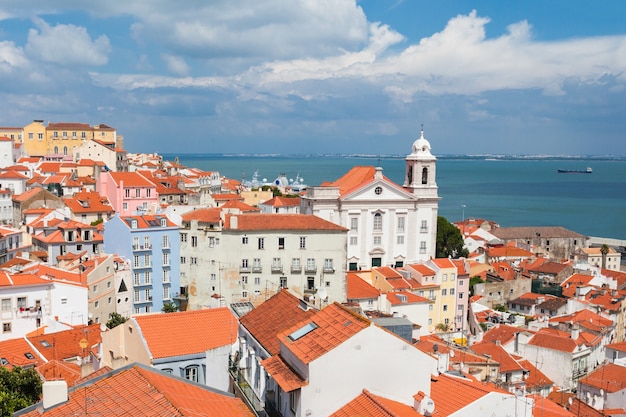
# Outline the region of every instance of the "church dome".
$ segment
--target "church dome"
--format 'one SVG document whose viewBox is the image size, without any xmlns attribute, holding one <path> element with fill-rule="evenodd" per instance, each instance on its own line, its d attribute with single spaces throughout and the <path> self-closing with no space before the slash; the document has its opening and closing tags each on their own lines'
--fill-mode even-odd
<svg viewBox="0 0 626 417">
<path fill-rule="evenodd" d="M 432 156 L 430 151 L 431 147 L 429 141 L 424 138 L 424 132 L 422 128 L 420 138 L 415 141 L 412 146 L 412 154 L 417 155 Z"/>
</svg>

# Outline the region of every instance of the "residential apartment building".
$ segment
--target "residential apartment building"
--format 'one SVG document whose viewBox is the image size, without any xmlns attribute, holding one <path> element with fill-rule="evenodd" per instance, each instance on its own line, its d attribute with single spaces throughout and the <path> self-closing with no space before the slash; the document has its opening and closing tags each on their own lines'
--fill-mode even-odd
<svg viewBox="0 0 626 417">
<path fill-rule="evenodd" d="M 180 290 L 179 276 L 180 244 L 179 227 L 173 223 L 164 215 L 153 215 L 132 216 L 116 215 L 104 224 L 105 252 L 111 254 L 115 254 L 130 261 L 133 293 L 132 300 L 132 310 L 134 314 L 156 312 L 160 312 L 164 304 L 175 303 L 174 297 Z"/>
<path fill-rule="evenodd" d="M 6 226 L 0 226 L 0 264 L 3 264 L 16 256 L 20 250 L 24 250 L 23 237 L 22 232 L 18 229 Z"/>
<path fill-rule="evenodd" d="M 61 219 L 54 218 L 49 220 L 45 219 L 27 225 L 31 231 L 31 237 L 34 250 L 44 251 L 49 263 L 53 265 L 59 261 L 58 257 L 71 253 L 77 254 L 81 254 L 89 258 L 100 253 L 103 242 L 103 237 L 97 230 L 96 226 L 70 220 L 69 218 Z"/>
<path fill-rule="evenodd" d="M 154 214 L 157 210 L 159 204 L 158 195 L 156 191 L 156 185 L 141 174 L 137 172 L 112 172 L 108 171 L 100 174 L 97 179 L 96 191 L 103 196 L 107 197 L 115 212 L 122 216 L 149 214 Z"/>
<path fill-rule="evenodd" d="M 431 153 L 430 143 L 424 138 L 422 130 L 420 138 L 413 143 L 412 152 L 405 158 L 406 172 L 403 186 L 397 185 L 384 176 L 381 167 L 356 166 L 338 180 L 315 187 L 308 187 L 301 199 L 300 213 L 312 214 L 347 228 L 348 233 L 347 265 L 349 270 L 367 269 L 379 266 L 392 266 L 399 267 L 409 263 L 427 260 L 435 255 L 436 231 L 439 198 L 437 193 L 436 174 L 436 159 Z"/>
<path fill-rule="evenodd" d="M 345 276 L 345 258 L 346 232 L 345 228 L 311 215 L 289 214 L 225 213 L 217 209 L 194 210 L 183 216 L 183 228 L 180 235 L 181 245 L 181 281 L 186 288 L 190 308 L 201 308 L 217 296 L 224 303 L 248 301 L 258 305 L 282 288 L 289 288 L 318 305 L 345 300 L 346 289 Z"/>
</svg>

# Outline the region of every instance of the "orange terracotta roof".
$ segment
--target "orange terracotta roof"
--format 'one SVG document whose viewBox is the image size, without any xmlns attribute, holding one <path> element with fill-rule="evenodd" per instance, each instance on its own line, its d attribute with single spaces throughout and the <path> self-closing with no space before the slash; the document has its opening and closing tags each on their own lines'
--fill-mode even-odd
<svg viewBox="0 0 626 417">
<path fill-rule="evenodd" d="M 71 358 L 89 356 L 90 347 L 95 345 L 101 342 L 101 335 L 100 324 L 95 324 L 88 326 L 79 326 L 73 329 L 49 334 L 28 337 L 28 339 L 48 361 L 53 360 L 65 360 Z M 88 342 L 88 349 L 82 349 L 79 342 L 85 338 Z"/>
<path fill-rule="evenodd" d="M 351 300 L 366 299 L 378 298 L 380 291 L 374 287 L 369 283 L 357 275 L 357 273 L 352 272 L 348 272 L 347 277 L 347 299 Z"/>
<path fill-rule="evenodd" d="M 272 355 L 276 355 L 280 350 L 280 346 L 278 334 L 291 327 L 295 324 L 313 317 L 315 309 L 309 308 L 305 310 L 301 307 L 302 301 L 287 289 L 283 289 L 260 305 L 243 316 L 239 320 L 240 324 L 247 329 L 254 338 Z"/>
<path fill-rule="evenodd" d="M 109 203 L 107 198 L 94 191 L 83 191 L 75 193 L 70 197 L 62 198 L 67 207 L 74 213 L 113 213 L 114 209 Z"/>
<path fill-rule="evenodd" d="M 227 214 L 224 229 L 248 231 L 255 230 L 314 230 L 337 231 L 347 231 L 347 229 L 328 221 L 312 215 L 296 214 L 263 214 L 248 213 L 236 215 Z M 232 219 L 236 217 L 237 221 L 236 227 Z"/>
<path fill-rule="evenodd" d="M 108 173 L 117 185 L 119 186 L 122 181 L 126 187 L 148 187 L 153 188 L 156 186 L 144 176 L 137 172 L 114 172 L 110 171 Z"/>
<path fill-rule="evenodd" d="M 612 278 L 617 281 L 617 287 L 623 289 L 626 287 L 626 272 L 617 271 L 605 269 L 601 269 L 601 272 L 604 276 Z"/>
<path fill-rule="evenodd" d="M 154 227 L 158 228 L 162 227 L 160 224 L 161 219 L 166 219 L 166 227 L 179 227 L 166 216 L 164 215 L 137 215 L 135 216 L 126 216 L 120 217 L 127 225 L 130 228 L 132 224 L 132 220 L 137 220 L 137 229 L 148 229 Z"/>
<path fill-rule="evenodd" d="M 320 185 L 323 187 L 338 187 L 341 198 L 342 197 L 375 181 L 375 176 L 376 168 L 372 166 L 355 166 L 348 171 L 348 172 L 338 179 L 333 182 L 325 182 Z M 387 178 L 383 176 L 384 181 L 397 188 L 402 189 L 392 182 Z"/>
<path fill-rule="evenodd" d="M 289 392 L 302 387 L 308 385 L 308 381 L 302 378 L 283 361 L 282 357 L 278 354 L 270 357 L 262 361 L 261 364 L 268 374 L 273 378 L 283 391 Z"/>
<path fill-rule="evenodd" d="M 568 315 L 560 316 L 550 318 L 550 323 L 567 323 L 571 324 L 578 323 L 581 327 L 598 333 L 605 329 L 613 326 L 613 321 L 602 316 L 588 309 L 584 309 Z"/>
<path fill-rule="evenodd" d="M 49 285 L 51 284 L 49 280 L 43 279 L 37 275 L 26 273 L 9 274 L 8 272 L 4 271 L 0 271 L 0 287 L 6 287 L 10 286 L 14 287 L 21 286 L 44 285 Z"/>
<path fill-rule="evenodd" d="M 532 398 L 534 401 L 534 406 L 532 410 L 533 417 L 576 417 L 572 412 L 568 411 L 561 406 L 552 401 L 537 394 L 533 394 L 535 395 L 530 395 L 526 398 Z M 586 416 L 588 414 L 583 414 Z"/>
<path fill-rule="evenodd" d="M 408 266 L 418 272 L 423 276 L 435 276 L 436 272 L 427 266 L 423 264 L 410 264 Z"/>
<path fill-rule="evenodd" d="M 301 362 L 307 364 L 330 351 L 357 333 L 371 325 L 369 320 L 336 303 L 334 303 L 317 312 L 312 318 L 299 323 L 279 334 L 279 339 Z M 314 326 L 313 330 L 298 338 L 289 337 L 307 326 Z"/>
<path fill-rule="evenodd" d="M 30 189 L 21 194 L 13 196 L 12 200 L 16 202 L 23 202 L 29 199 L 38 194 L 38 193 L 43 191 L 43 189 L 38 187 L 37 187 Z"/>
<path fill-rule="evenodd" d="M 495 385 L 480 382 L 473 379 L 468 379 L 450 376 L 445 374 L 441 374 L 438 376 L 431 376 L 431 397 L 435 404 L 435 411 L 433 415 L 447 416 L 467 406 L 473 402 L 496 390 Z"/>
<path fill-rule="evenodd" d="M 58 173 L 60 170 L 61 163 L 59 162 L 43 162 L 37 167 L 37 171 L 43 173 Z"/>
<path fill-rule="evenodd" d="M 455 264 L 448 258 L 435 258 L 431 260 L 434 264 L 440 268 L 455 268 Z"/>
<path fill-rule="evenodd" d="M 529 372 L 528 376 L 526 377 L 525 382 L 527 390 L 534 389 L 538 389 L 546 386 L 553 385 L 553 381 L 544 374 L 529 361 L 519 356 L 513 355 L 513 356 L 523 368 Z"/>
<path fill-rule="evenodd" d="M 435 345 L 437 345 L 437 351 L 441 354 L 448 354 L 452 351 L 455 352 L 454 356 L 449 357 L 449 362 L 454 363 L 463 363 L 467 364 L 478 363 L 485 363 L 489 360 L 483 356 L 475 354 L 469 350 L 462 350 L 448 344 L 439 336 L 434 334 L 421 336 L 419 340 L 413 344 L 414 346 L 424 353 L 431 355 L 435 355 Z"/>
<path fill-rule="evenodd" d="M 160 313 L 134 316 L 132 320 L 136 321 L 142 333 L 153 359 L 199 353 L 219 347 L 233 344 L 237 337 L 237 321 L 232 312 L 227 307 L 222 308 L 206 309 L 164 314 Z"/>
<path fill-rule="evenodd" d="M 399 291 L 395 292 L 390 292 L 386 293 L 386 297 L 390 304 L 394 306 L 418 303 L 430 303 L 430 300 L 407 291 Z"/>
<path fill-rule="evenodd" d="M 21 415 L 31 417 L 62 417 L 85 413 L 85 398 L 97 400 L 88 402 L 89 414 L 98 415 L 139 416 L 137 417 L 158 416 L 253 417 L 254 415 L 244 404 L 241 399 L 235 397 L 228 393 L 223 393 L 141 365 L 133 364 L 85 382 L 70 390 L 68 402 L 43 410 L 40 403 L 37 408 Z"/>
<path fill-rule="evenodd" d="M 516 258 L 523 257 L 530 258 L 535 256 L 533 253 L 521 248 L 516 247 L 504 246 L 499 246 L 497 247 L 492 247 L 488 248 L 486 252 L 487 256 L 492 257 L 512 257 Z"/>
<path fill-rule="evenodd" d="M 211 223 L 216 224 L 221 221 L 220 212 L 221 214 L 221 209 L 217 208 L 202 208 L 187 212 L 181 216 L 183 221 L 189 222 L 196 219 L 199 223 Z"/>
<path fill-rule="evenodd" d="M 300 207 L 300 198 L 290 198 L 279 196 L 273 198 L 262 203 L 262 204 L 266 206 L 277 207 Z"/>
<path fill-rule="evenodd" d="M 506 372 L 523 371 L 524 369 L 512 355 L 507 352 L 502 346 L 492 343 L 478 343 L 471 346 L 471 349 L 475 352 L 482 355 L 489 355 L 491 359 L 499 363 L 501 372 L 506 373 Z"/>
<path fill-rule="evenodd" d="M 60 380 L 65 380 L 70 387 L 81 378 L 81 370 L 79 366 L 73 363 L 56 360 L 51 360 L 45 364 L 41 365 L 36 368 L 37 371 L 45 381 Z"/>
<path fill-rule="evenodd" d="M 18 338 L 2 341 L 0 343 L 0 365 L 11 368 L 15 366 L 26 367 L 37 366 L 45 363 L 39 355 L 24 338 Z"/>
<path fill-rule="evenodd" d="M 212 194 L 211 197 L 216 201 L 241 200 L 242 202 L 244 199 L 243 197 L 237 194 L 231 193 L 227 193 L 225 194 Z"/>
<path fill-rule="evenodd" d="M 603 389 L 608 393 L 615 393 L 619 391 L 626 390 L 626 367 L 610 363 L 599 367 L 579 381 L 579 383 L 599 389 Z"/>
<path fill-rule="evenodd" d="M 221 209 L 239 209 L 242 213 L 251 212 L 260 212 L 261 210 L 260 208 L 249 205 L 239 200 L 229 200 L 220 206 Z"/>
<path fill-rule="evenodd" d="M 513 341 L 516 333 L 524 330 L 517 327 L 501 324 L 497 327 L 494 327 L 484 334 L 482 342 L 487 343 L 496 343 L 494 342 L 499 341 L 504 345 L 509 343 Z"/>
<path fill-rule="evenodd" d="M 411 407 L 405 404 L 375 395 L 364 389 L 361 394 L 338 410 L 330 415 L 330 417 L 419 417 L 423 415 Z"/>
<path fill-rule="evenodd" d="M 533 345 L 555 350 L 572 353 L 580 345 L 584 343 L 581 339 L 575 340 L 570 338 L 568 333 L 554 331 L 554 329 L 540 329 L 528 342 L 529 345 Z"/>
<path fill-rule="evenodd" d="M 623 352 L 626 352 L 626 341 L 622 342 L 620 342 L 608 344 L 607 343 L 606 348 L 609 348 Z"/>
</svg>

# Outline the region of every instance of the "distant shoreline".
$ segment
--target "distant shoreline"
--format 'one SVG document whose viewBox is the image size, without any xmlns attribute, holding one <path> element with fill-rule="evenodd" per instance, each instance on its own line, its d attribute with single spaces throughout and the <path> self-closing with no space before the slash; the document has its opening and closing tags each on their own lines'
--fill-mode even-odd
<svg viewBox="0 0 626 417">
<path fill-rule="evenodd" d="M 161 154 L 166 160 L 171 160 L 177 157 L 188 160 L 204 159 L 209 158 L 288 158 L 299 159 L 322 158 L 335 158 L 374 159 L 378 158 L 383 159 L 404 159 L 407 155 L 380 155 L 358 154 L 255 154 L 213 153 L 168 153 Z M 626 161 L 626 156 L 613 156 L 609 155 L 601 156 L 578 156 L 556 155 L 512 155 L 490 154 L 470 155 L 444 154 L 442 155 L 435 155 L 438 159 L 453 160 L 492 160 L 496 161 L 501 160 L 505 161 L 518 160 L 559 160 L 582 161 Z"/>
</svg>

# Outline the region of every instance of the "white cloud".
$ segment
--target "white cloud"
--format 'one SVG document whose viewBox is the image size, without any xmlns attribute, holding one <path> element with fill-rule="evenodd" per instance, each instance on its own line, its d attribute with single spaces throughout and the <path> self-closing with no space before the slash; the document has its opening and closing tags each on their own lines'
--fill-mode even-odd
<svg viewBox="0 0 626 417">
<path fill-rule="evenodd" d="M 112 52 L 108 37 L 104 35 L 92 40 L 84 27 L 60 24 L 52 27 L 39 18 L 35 20 L 38 29 L 30 29 L 28 35 L 28 42 L 25 49 L 29 55 L 45 62 L 69 66 L 78 65 L 100 66 L 108 63 L 108 55 Z"/>
<path fill-rule="evenodd" d="M 25 57 L 22 48 L 16 47 L 14 43 L 9 41 L 2 41 L 0 44 L 0 72 L 5 73 L 11 72 L 16 69 L 26 67 L 28 61 Z"/>
<path fill-rule="evenodd" d="M 189 72 L 189 68 L 184 59 L 183 58 L 167 54 L 163 54 L 162 58 L 165 62 L 169 71 L 176 75 L 182 76 L 186 76 Z"/>
</svg>

